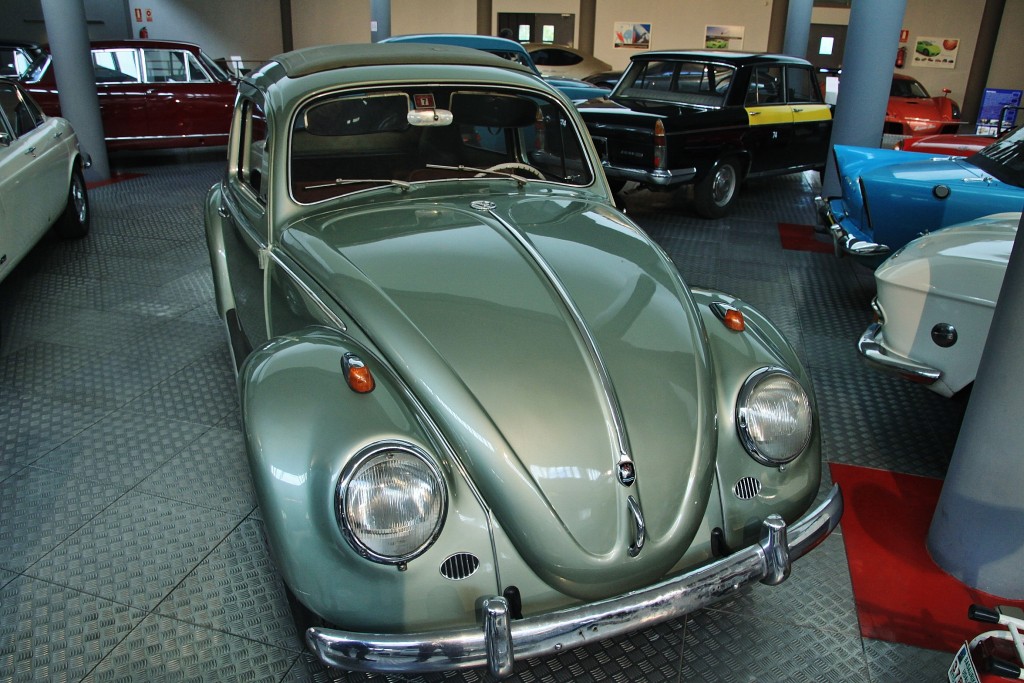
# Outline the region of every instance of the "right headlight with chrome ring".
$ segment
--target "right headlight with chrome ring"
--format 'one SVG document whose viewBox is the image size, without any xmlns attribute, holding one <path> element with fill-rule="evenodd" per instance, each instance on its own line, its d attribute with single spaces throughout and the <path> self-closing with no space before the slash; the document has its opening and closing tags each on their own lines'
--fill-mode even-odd
<svg viewBox="0 0 1024 683">
<path fill-rule="evenodd" d="M 794 376 L 787 370 L 777 367 L 765 367 L 754 372 L 745 381 L 739 392 L 736 409 L 736 422 L 739 435 L 745 449 L 757 461 L 768 466 L 779 466 L 791 461 L 804 452 L 810 442 L 813 431 L 813 412 L 808 394 Z"/>
<path fill-rule="evenodd" d="M 336 515 L 343 534 L 351 546 L 363 557 L 384 564 L 402 564 L 420 555 L 430 547 L 440 534 L 447 510 L 447 491 L 442 474 L 434 460 L 417 446 L 405 442 L 392 441 L 375 443 L 359 452 L 346 466 L 337 484 L 335 498 Z"/>
</svg>

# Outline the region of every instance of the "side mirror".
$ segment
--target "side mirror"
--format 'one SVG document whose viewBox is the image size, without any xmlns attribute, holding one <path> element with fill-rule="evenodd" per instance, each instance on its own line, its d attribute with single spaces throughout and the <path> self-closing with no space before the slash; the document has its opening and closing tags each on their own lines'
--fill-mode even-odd
<svg viewBox="0 0 1024 683">
<path fill-rule="evenodd" d="M 6 147 L 10 145 L 12 141 L 10 134 L 5 131 L 0 131 L 0 146 Z"/>
</svg>

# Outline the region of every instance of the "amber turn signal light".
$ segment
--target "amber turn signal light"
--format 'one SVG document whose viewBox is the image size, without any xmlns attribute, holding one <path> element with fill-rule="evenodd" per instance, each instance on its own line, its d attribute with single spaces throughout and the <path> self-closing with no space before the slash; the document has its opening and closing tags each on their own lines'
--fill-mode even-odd
<svg viewBox="0 0 1024 683">
<path fill-rule="evenodd" d="M 361 358 L 351 353 L 346 353 L 342 359 L 342 366 L 348 386 L 356 393 L 368 393 L 373 391 L 375 387 L 375 381 L 372 374 Z"/>
</svg>

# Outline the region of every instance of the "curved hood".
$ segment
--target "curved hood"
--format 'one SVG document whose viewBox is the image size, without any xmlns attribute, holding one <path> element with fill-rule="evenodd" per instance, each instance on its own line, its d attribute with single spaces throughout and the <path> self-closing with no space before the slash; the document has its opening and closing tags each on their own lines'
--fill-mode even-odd
<svg viewBox="0 0 1024 683">
<path fill-rule="evenodd" d="M 882 264 L 874 273 L 880 283 L 972 302 L 990 307 L 995 307 L 1022 213 L 1004 213 L 986 217 L 937 231 L 913 241 Z"/>
<path fill-rule="evenodd" d="M 715 448 L 715 411 L 710 364 L 695 306 L 668 259 L 640 232 L 603 205 L 577 198 L 487 196 L 487 202 L 431 203 L 406 196 L 401 202 L 307 220 L 283 233 L 282 244 L 345 307 L 438 422 L 499 523 L 537 573 L 557 589 L 586 599 L 638 584 L 668 570 L 692 542 L 710 494 Z M 628 496 L 640 502 L 648 532 L 647 544 L 635 559 L 626 552 L 635 539 L 635 525 L 628 513 Z M 625 459 L 635 463 L 636 482 L 627 487 L 619 481 L 617 465 Z"/>
</svg>

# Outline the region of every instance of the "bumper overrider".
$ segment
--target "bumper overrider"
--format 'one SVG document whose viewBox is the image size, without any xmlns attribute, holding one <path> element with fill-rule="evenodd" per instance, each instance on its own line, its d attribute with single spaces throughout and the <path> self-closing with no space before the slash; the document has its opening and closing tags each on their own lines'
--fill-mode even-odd
<svg viewBox="0 0 1024 683">
<path fill-rule="evenodd" d="M 513 621 L 505 598 L 498 596 L 488 597 L 482 602 L 483 625 L 476 628 L 404 634 L 364 634 L 317 627 L 309 628 L 305 636 L 310 649 L 327 665 L 354 671 L 389 673 L 422 673 L 483 666 L 497 679 L 512 675 L 514 660 L 557 653 L 650 626 L 659 622 L 684 615 L 711 604 L 756 581 L 775 586 L 789 577 L 792 560 L 798 559 L 824 540 L 837 526 L 843 511 L 843 498 L 838 485 L 834 485 L 822 503 L 789 526 L 776 514 L 764 519 L 761 540 L 715 562 L 622 595 Z"/>
<path fill-rule="evenodd" d="M 841 221 L 835 214 L 831 205 L 831 200 L 821 197 L 815 197 L 815 204 L 820 224 L 826 228 L 833 238 L 836 256 L 849 255 L 859 257 L 880 259 L 887 256 L 891 249 L 887 246 L 862 239 L 852 234 L 841 226 Z"/>
</svg>

